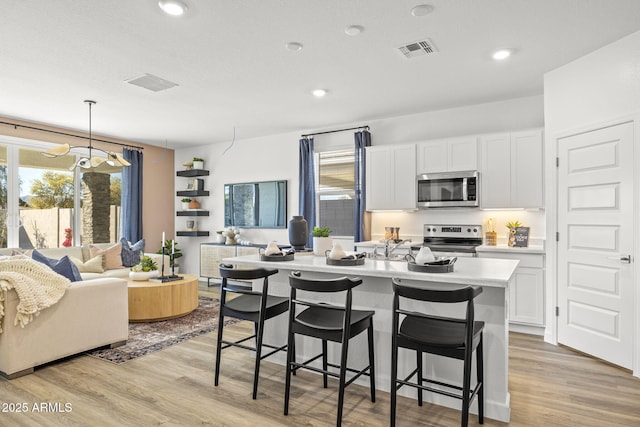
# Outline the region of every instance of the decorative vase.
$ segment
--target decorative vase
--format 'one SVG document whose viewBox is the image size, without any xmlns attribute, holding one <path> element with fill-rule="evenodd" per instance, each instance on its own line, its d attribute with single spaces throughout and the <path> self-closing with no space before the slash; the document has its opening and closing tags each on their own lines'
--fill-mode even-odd
<svg viewBox="0 0 640 427">
<path fill-rule="evenodd" d="M 188 208 L 191 209 L 199 209 L 200 207 L 200 205 L 198 201 L 194 199 L 188 204 Z"/>
<path fill-rule="evenodd" d="M 289 241 L 292 247 L 296 250 L 304 250 L 307 243 L 308 237 L 308 224 L 303 216 L 295 216 L 295 214 L 289 222 Z"/>
<path fill-rule="evenodd" d="M 226 236 L 221 232 L 217 233 L 217 243 L 219 243 L 224 244 L 226 240 Z"/>
<path fill-rule="evenodd" d="M 327 251 L 332 249 L 332 237 L 313 237 L 313 247 L 314 255 L 319 256 L 325 256 L 326 252 Z"/>
<path fill-rule="evenodd" d="M 204 169 L 204 162 L 202 161 L 193 161 L 193 169 Z"/>
<path fill-rule="evenodd" d="M 507 238 L 507 242 L 509 247 L 513 247 L 515 243 L 515 237 L 516 229 L 514 228 L 509 227 L 509 232 Z"/>
<path fill-rule="evenodd" d="M 129 278 L 134 281 L 145 281 L 158 276 L 159 273 L 158 270 L 153 270 L 148 272 L 142 271 L 137 272 L 131 271 L 129 273 Z"/>
</svg>

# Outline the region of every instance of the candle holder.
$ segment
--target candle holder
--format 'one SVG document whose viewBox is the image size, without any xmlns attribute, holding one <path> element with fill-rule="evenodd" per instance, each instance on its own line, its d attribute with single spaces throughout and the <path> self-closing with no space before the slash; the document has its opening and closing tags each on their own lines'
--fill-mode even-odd
<svg viewBox="0 0 640 427">
<path fill-rule="evenodd" d="M 171 275 L 164 275 L 164 269 L 165 261 L 164 263 L 165 255 L 165 248 L 163 243 L 162 250 L 162 261 L 161 265 L 162 265 L 161 269 L 162 275 L 152 280 L 158 282 L 163 282 L 161 283 L 167 282 L 174 281 L 183 279 L 182 277 L 174 274 L 174 259 L 175 253 L 169 254 L 170 259 L 171 271 Z"/>
</svg>

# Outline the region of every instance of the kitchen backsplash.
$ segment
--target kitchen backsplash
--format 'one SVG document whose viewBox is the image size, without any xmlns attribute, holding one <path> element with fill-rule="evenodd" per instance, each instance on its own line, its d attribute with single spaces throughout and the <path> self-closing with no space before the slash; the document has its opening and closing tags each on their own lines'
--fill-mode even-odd
<svg viewBox="0 0 640 427">
<path fill-rule="evenodd" d="M 486 232 L 488 218 L 494 218 L 494 226 L 499 238 L 507 233 L 506 223 L 512 221 L 518 221 L 524 226 L 530 227 L 530 238 L 544 239 L 546 233 L 545 222 L 545 212 L 541 210 L 531 211 L 520 210 L 508 211 L 498 211 L 458 208 L 460 209 L 429 209 L 412 212 L 373 212 L 371 223 L 372 240 L 384 239 L 385 227 L 399 227 L 399 238 L 404 239 L 421 239 L 423 235 L 423 224 L 480 224 Z"/>
</svg>

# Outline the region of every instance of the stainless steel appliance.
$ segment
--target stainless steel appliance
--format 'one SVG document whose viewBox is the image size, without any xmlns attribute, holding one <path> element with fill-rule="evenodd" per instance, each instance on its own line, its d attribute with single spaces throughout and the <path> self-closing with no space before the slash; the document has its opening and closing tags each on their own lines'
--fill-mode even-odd
<svg viewBox="0 0 640 427">
<path fill-rule="evenodd" d="M 450 172 L 423 174 L 417 176 L 417 207 L 422 208 L 445 207 L 474 207 L 479 206 L 479 171 L 458 171 L 456 172 Z"/>
<path fill-rule="evenodd" d="M 476 247 L 482 245 L 482 225 L 456 225 L 434 224 L 425 224 L 423 231 L 423 243 L 419 246 L 412 246 L 412 250 L 418 250 L 423 246 L 429 247 L 434 254 L 440 256 L 476 256 Z"/>
</svg>

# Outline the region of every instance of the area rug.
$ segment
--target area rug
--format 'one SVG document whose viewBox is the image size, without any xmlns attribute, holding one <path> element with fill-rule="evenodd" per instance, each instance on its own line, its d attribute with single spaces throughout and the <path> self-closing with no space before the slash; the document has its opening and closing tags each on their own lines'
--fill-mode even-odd
<svg viewBox="0 0 640 427">
<path fill-rule="evenodd" d="M 129 339 L 125 345 L 112 349 L 108 348 L 90 351 L 86 353 L 90 356 L 114 363 L 119 364 L 138 358 L 207 333 L 217 330 L 219 309 L 219 300 L 209 297 L 199 296 L 199 306 L 192 313 L 179 318 L 155 322 L 135 323 L 129 323 Z M 235 323 L 239 320 L 230 318 L 225 318 L 225 326 Z"/>
</svg>

